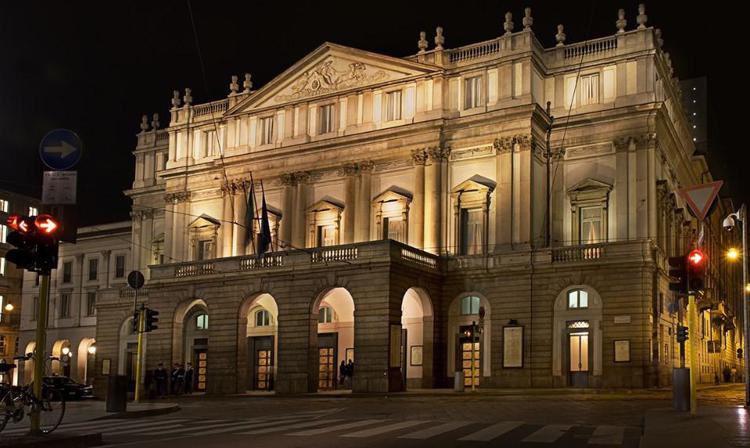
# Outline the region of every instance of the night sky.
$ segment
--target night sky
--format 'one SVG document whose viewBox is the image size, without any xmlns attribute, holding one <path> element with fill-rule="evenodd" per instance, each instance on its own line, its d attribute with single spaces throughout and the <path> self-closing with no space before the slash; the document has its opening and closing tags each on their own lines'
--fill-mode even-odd
<svg viewBox="0 0 750 448">
<path fill-rule="evenodd" d="M 132 154 L 141 114 L 159 112 L 163 128 L 167 125 L 172 89 L 192 88 L 195 103 L 226 97 L 231 74 L 252 73 L 256 90 L 325 41 L 395 56 L 415 54 L 419 30 L 425 30 L 432 45 L 435 25 L 443 25 L 447 49 L 501 36 L 504 12 L 511 10 L 518 32 L 525 6 L 532 6 L 535 35 L 547 47 L 553 46 L 557 23 L 564 24 L 568 43 L 614 34 L 618 7 L 626 8 L 628 30 L 636 27 L 637 1 L 541 1 L 379 2 L 375 1 L 321 2 L 192 0 L 192 6 L 206 71 L 204 83 L 186 1 L 151 1 L 107 2 L 51 1 L 1 2 L 0 13 L 0 187 L 40 196 L 42 166 L 37 153 L 40 139 L 49 130 L 61 127 L 76 130 L 86 145 L 79 170 L 79 212 L 81 225 L 128 219 L 130 202 L 121 192 L 131 185 L 134 167 Z M 729 182 L 721 194 L 733 196 L 738 203 L 750 197 L 750 181 L 744 173 L 748 143 L 738 139 L 742 116 L 738 113 L 744 68 L 735 65 L 745 60 L 740 52 L 747 38 L 739 21 L 742 16 L 718 5 L 695 8 L 684 3 L 662 1 L 647 3 L 648 24 L 662 29 L 666 50 L 671 53 L 676 76 L 685 79 L 707 75 L 709 88 L 709 158 L 714 176 Z"/>
</svg>

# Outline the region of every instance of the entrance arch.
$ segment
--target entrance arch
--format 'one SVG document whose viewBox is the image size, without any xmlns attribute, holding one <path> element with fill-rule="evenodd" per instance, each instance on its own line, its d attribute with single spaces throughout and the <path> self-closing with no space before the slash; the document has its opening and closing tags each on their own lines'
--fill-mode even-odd
<svg viewBox="0 0 750 448">
<path fill-rule="evenodd" d="M 83 338 L 79 344 L 77 352 L 77 373 L 79 378 L 82 383 L 86 384 L 90 384 L 90 372 L 92 372 L 93 366 L 92 362 L 95 352 L 95 338 Z"/>
<path fill-rule="evenodd" d="M 174 362 L 186 368 L 190 363 L 194 370 L 192 381 L 188 384 L 183 385 L 185 391 L 205 392 L 207 387 L 207 377 L 209 333 L 209 314 L 207 304 L 201 299 L 196 299 L 179 306 L 175 316 L 175 334 L 174 341 L 180 343 L 175 345 L 175 349 L 173 353 Z M 182 308 L 185 312 L 179 312 Z"/>
<path fill-rule="evenodd" d="M 128 380 L 128 392 L 134 392 L 135 388 L 135 382 L 137 359 L 137 333 L 133 331 L 133 316 L 128 316 L 123 322 L 120 327 L 119 336 L 118 366 L 117 368 L 118 374 L 127 376 Z M 144 353 L 146 353 L 147 338 L 143 338 L 143 346 Z"/>
<path fill-rule="evenodd" d="M 603 303 L 599 294 L 595 289 L 587 285 L 571 285 L 560 292 L 554 303 L 552 362 L 553 378 L 557 385 L 564 386 L 582 387 L 597 386 L 602 374 L 602 334 L 601 327 Z"/>
<path fill-rule="evenodd" d="M 464 385 L 468 387 L 472 386 L 472 372 L 475 386 L 479 386 L 484 382 L 483 378 L 488 379 L 491 375 L 492 350 L 491 341 L 491 308 L 488 300 L 482 295 L 476 292 L 469 292 L 458 295 L 451 303 L 448 310 L 447 357 L 447 375 L 451 378 L 455 377 L 455 372 L 460 371 L 464 373 Z M 480 320 L 480 314 L 483 310 L 484 318 Z M 475 324 L 476 332 L 472 333 L 473 324 Z M 472 371 L 472 358 L 474 366 Z M 484 326 L 480 325 L 483 320 Z"/>
<path fill-rule="evenodd" d="M 402 373 L 404 377 L 404 383 L 407 388 L 421 388 L 433 386 L 433 346 L 434 324 L 432 303 L 427 292 L 420 288 L 410 288 L 404 294 L 401 307 L 402 315 L 401 321 L 402 327 Z"/>
<path fill-rule="evenodd" d="M 23 361 L 23 384 L 30 384 L 33 378 L 34 363 L 34 359 L 30 357 L 28 360 Z M 31 341 L 27 343 L 25 350 L 23 354 L 26 355 L 33 354 L 36 346 L 36 341 Z"/>
<path fill-rule="evenodd" d="M 267 293 L 262 293 L 245 300 L 239 310 L 238 347 L 238 358 L 240 362 L 238 368 L 239 390 L 270 391 L 274 390 L 277 371 L 278 337 L 278 306 L 274 297 Z"/>
<path fill-rule="evenodd" d="M 67 339 L 62 339 L 54 342 L 52 348 L 51 355 L 57 359 L 51 361 L 51 374 L 53 375 L 70 376 L 71 370 L 71 360 L 73 353 L 71 349 L 71 342 Z"/>
<path fill-rule="evenodd" d="M 312 356 L 314 369 L 312 377 L 315 382 L 311 385 L 311 389 L 321 391 L 342 388 L 351 388 L 356 371 L 352 377 L 340 377 L 339 372 L 341 361 L 354 363 L 355 351 L 354 341 L 355 337 L 354 315 L 355 307 L 353 299 L 348 290 L 342 287 L 336 287 L 321 293 L 313 303 L 311 319 L 311 347 L 314 351 Z"/>
</svg>

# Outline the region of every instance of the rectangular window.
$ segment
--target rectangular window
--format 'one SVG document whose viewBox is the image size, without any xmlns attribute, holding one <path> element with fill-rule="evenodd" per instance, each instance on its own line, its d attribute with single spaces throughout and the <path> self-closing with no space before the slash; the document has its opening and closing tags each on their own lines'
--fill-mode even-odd
<svg viewBox="0 0 750 448">
<path fill-rule="evenodd" d="M 63 263 L 63 280 L 62 278 L 63 283 L 71 283 L 72 281 L 72 271 L 73 263 L 69 261 Z"/>
<path fill-rule="evenodd" d="M 66 318 L 70 317 L 70 301 L 71 297 L 70 293 L 61 293 L 60 297 L 59 316 L 61 318 Z"/>
<path fill-rule="evenodd" d="M 393 121 L 401 119 L 402 103 L 402 93 L 399 89 L 398 91 L 388 92 L 386 95 L 386 121 Z"/>
<path fill-rule="evenodd" d="M 0 243 L 6 243 L 8 231 L 8 227 L 4 224 L 0 224 Z"/>
<path fill-rule="evenodd" d="M 266 117 L 260 119 L 260 145 L 272 143 L 273 137 L 274 117 Z"/>
<path fill-rule="evenodd" d="M 599 74 L 591 74 L 593 75 L 583 76 L 580 79 L 580 105 L 586 105 L 599 103 Z"/>
<path fill-rule="evenodd" d="M 334 131 L 334 104 L 328 104 L 320 107 L 319 110 L 319 125 L 318 134 L 324 134 L 329 133 Z"/>
<path fill-rule="evenodd" d="M 197 329 L 206 330 L 208 329 L 208 315 L 206 314 L 200 314 L 196 316 L 196 327 Z"/>
<path fill-rule="evenodd" d="M 332 323 L 333 321 L 333 309 L 329 306 L 324 306 L 319 308 L 319 323 Z"/>
<path fill-rule="evenodd" d="M 5 317 L 3 313 L 5 304 L 4 296 L 0 295 L 0 323 L 2 323 Z"/>
<path fill-rule="evenodd" d="M 322 225 L 317 227 L 317 246 L 320 247 L 331 246 L 336 245 L 336 229 L 334 225 Z"/>
<path fill-rule="evenodd" d="M 465 80 L 464 88 L 464 109 L 470 109 L 481 106 L 481 84 L 482 76 L 475 76 L 477 77 L 472 77 Z"/>
<path fill-rule="evenodd" d="M 602 207 L 597 206 L 593 207 L 580 207 L 580 231 L 579 240 L 581 244 L 594 244 L 602 241 L 602 217 L 603 211 Z"/>
<path fill-rule="evenodd" d="M 205 137 L 204 152 L 204 156 L 211 156 L 217 153 L 216 149 L 218 146 L 217 136 L 216 132 L 212 130 L 212 131 L 205 132 L 204 137 Z"/>
<path fill-rule="evenodd" d="M 406 239 L 404 222 L 401 217 L 386 217 L 382 219 L 383 235 L 383 239 L 390 239 L 401 242 L 405 242 Z"/>
<path fill-rule="evenodd" d="M 9 207 L 9 203 L 8 201 L 4 199 L 0 199 L 0 212 L 6 212 L 7 214 Z"/>
<path fill-rule="evenodd" d="M 201 240 L 197 242 L 197 255 L 196 253 L 197 260 L 204 260 L 209 259 L 213 257 L 212 252 L 213 244 L 213 240 Z"/>
<path fill-rule="evenodd" d="M 37 272 L 37 274 L 35 274 L 34 286 L 39 286 L 40 280 L 40 276 Z"/>
<path fill-rule="evenodd" d="M 36 207 L 30 206 L 28 208 L 28 216 L 37 216 L 38 214 L 38 210 Z"/>
<path fill-rule="evenodd" d="M 87 316 L 94 316 L 96 313 L 96 292 L 91 291 L 93 292 L 87 292 L 87 300 L 86 304 Z"/>
<path fill-rule="evenodd" d="M 460 236 L 459 255 L 471 255 L 483 253 L 483 210 L 478 209 L 461 209 Z"/>
<path fill-rule="evenodd" d="M 3 257 L 1 258 L 0 259 L 0 276 L 5 276 L 6 270 L 6 261 L 4 257 Z"/>
<path fill-rule="evenodd" d="M 98 274 L 98 259 L 94 258 L 89 260 L 89 267 L 88 280 L 97 280 Z"/>
<path fill-rule="evenodd" d="M 123 278 L 125 273 L 125 255 L 116 255 L 115 260 L 115 278 Z"/>
<path fill-rule="evenodd" d="M 588 308 L 588 293 L 583 290 L 573 290 L 568 293 L 568 309 Z"/>
</svg>

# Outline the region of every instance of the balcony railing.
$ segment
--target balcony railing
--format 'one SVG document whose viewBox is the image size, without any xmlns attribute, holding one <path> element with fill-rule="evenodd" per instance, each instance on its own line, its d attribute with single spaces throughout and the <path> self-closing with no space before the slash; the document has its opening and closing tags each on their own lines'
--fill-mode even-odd
<svg viewBox="0 0 750 448">
<path fill-rule="evenodd" d="M 491 40 L 475 44 L 454 49 L 450 51 L 450 62 L 455 63 L 472 59 L 477 59 L 496 54 L 501 51 L 501 38 L 497 38 Z"/>
<path fill-rule="evenodd" d="M 194 117 L 200 117 L 206 115 L 220 115 L 224 113 L 228 108 L 228 99 L 220 100 L 195 106 L 194 107 Z"/>
<path fill-rule="evenodd" d="M 564 47 L 564 59 L 600 55 L 607 52 L 613 51 L 617 49 L 617 36 L 610 36 L 608 37 L 592 40 L 570 45 Z"/>
<path fill-rule="evenodd" d="M 344 247 L 345 248 L 315 249 L 311 255 L 311 260 L 313 264 L 330 262 L 335 261 L 343 261 L 356 260 L 358 256 L 358 247 Z"/>
<path fill-rule="evenodd" d="M 436 256 L 425 253 L 408 247 L 403 247 L 405 248 L 401 248 L 400 254 L 402 259 L 427 267 L 434 269 L 438 268 L 438 259 Z"/>
<path fill-rule="evenodd" d="M 585 245 L 557 248 L 553 249 L 551 254 L 553 262 L 569 262 L 582 261 L 597 260 L 603 257 L 604 253 L 605 244 L 602 243 L 598 244 Z"/>
<path fill-rule="evenodd" d="M 179 278 L 184 277 L 190 277 L 211 274 L 215 273 L 215 264 L 212 262 L 198 262 L 198 263 L 179 266 L 175 267 L 175 277 Z"/>
<path fill-rule="evenodd" d="M 240 259 L 239 271 L 249 271 L 270 268 L 280 267 L 284 265 L 284 253 L 279 254 L 269 254 L 258 257 L 254 256 Z"/>
</svg>

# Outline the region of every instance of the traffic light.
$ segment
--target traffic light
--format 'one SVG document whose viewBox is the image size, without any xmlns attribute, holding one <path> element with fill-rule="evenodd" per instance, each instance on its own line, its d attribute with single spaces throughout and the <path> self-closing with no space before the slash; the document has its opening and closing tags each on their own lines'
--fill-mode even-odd
<svg viewBox="0 0 750 448">
<path fill-rule="evenodd" d="M 705 255 L 700 249 L 694 249 L 688 254 L 687 259 L 688 270 L 689 288 L 692 291 L 700 291 L 704 289 L 704 280 L 706 268 L 706 262 L 707 260 Z"/>
<path fill-rule="evenodd" d="M 14 230 L 8 234 L 6 241 L 17 248 L 8 251 L 5 256 L 6 260 L 15 264 L 18 268 L 31 270 L 34 264 L 34 239 L 31 233 L 33 229 L 33 221 L 27 217 L 16 215 L 12 215 L 7 218 L 7 226 Z"/>
<path fill-rule="evenodd" d="M 139 323 L 140 311 L 136 311 L 134 312 L 133 313 L 133 318 L 131 322 L 131 333 L 137 334 L 139 329 Z"/>
<path fill-rule="evenodd" d="M 681 343 L 687 341 L 689 337 L 688 327 L 686 326 L 678 325 L 677 330 L 677 341 Z"/>
<path fill-rule="evenodd" d="M 8 225 L 13 231 L 7 236 L 7 241 L 17 248 L 8 251 L 5 258 L 19 268 L 44 274 L 48 274 L 51 269 L 56 268 L 58 259 L 58 241 L 56 237 L 59 226 L 58 222 L 50 215 L 41 215 L 34 217 L 28 217 L 17 215 L 10 215 L 7 220 Z"/>
<path fill-rule="evenodd" d="M 158 317 L 159 313 L 158 311 L 147 308 L 145 310 L 145 332 L 149 332 L 158 329 L 157 322 L 158 324 Z"/>
<path fill-rule="evenodd" d="M 670 280 L 670 290 L 685 294 L 688 289 L 687 279 L 686 256 L 681 256 L 669 257 L 669 262 L 670 268 L 669 272 Z"/>
</svg>

